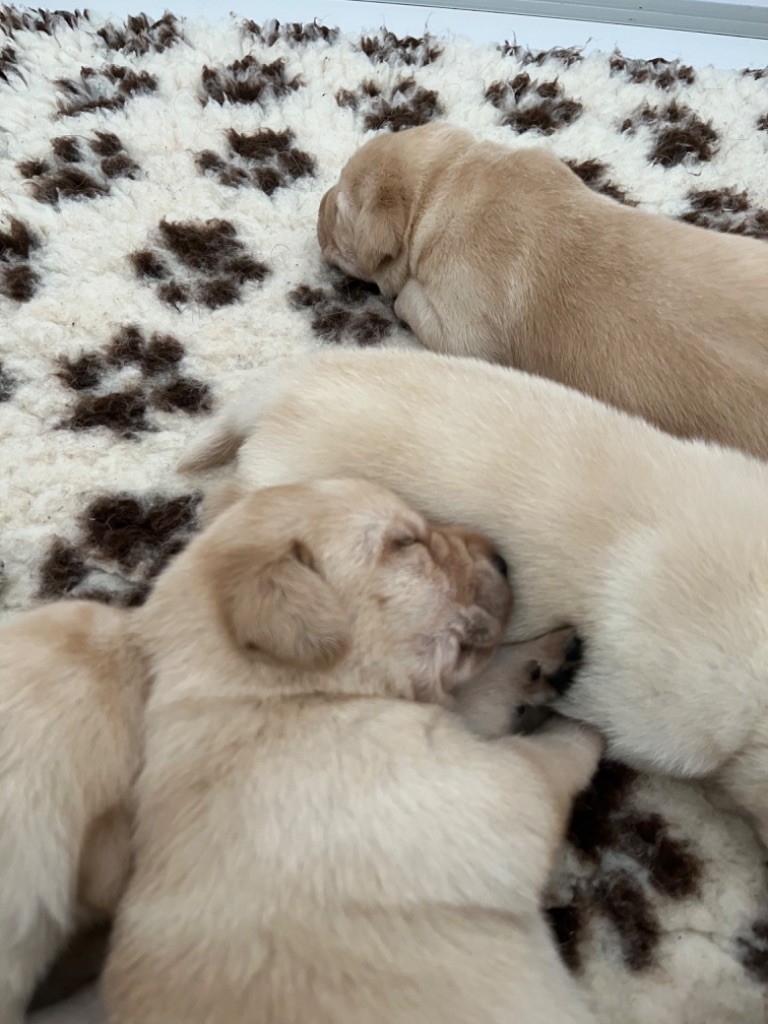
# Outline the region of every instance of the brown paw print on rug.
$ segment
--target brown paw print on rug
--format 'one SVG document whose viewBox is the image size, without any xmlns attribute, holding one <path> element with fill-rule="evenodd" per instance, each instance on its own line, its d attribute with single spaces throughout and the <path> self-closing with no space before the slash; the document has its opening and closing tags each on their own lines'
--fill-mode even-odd
<svg viewBox="0 0 768 1024">
<path fill-rule="evenodd" d="M 498 48 L 503 56 L 511 56 L 523 66 L 534 65 L 540 67 L 549 63 L 557 64 L 566 69 L 584 60 L 582 49 L 578 47 L 555 47 L 545 50 L 534 50 L 515 43 L 511 44 L 507 41 Z"/>
<path fill-rule="evenodd" d="M 185 547 L 198 527 L 199 494 L 185 494 L 174 496 L 117 492 L 95 496 L 77 519 L 77 538 L 73 541 L 57 538 L 51 543 L 38 572 L 38 596 L 42 601 L 66 598 L 90 599 L 125 607 L 134 607 L 144 602 L 154 580 L 171 559 Z"/>
<path fill-rule="evenodd" d="M 313 332 L 320 340 L 334 343 L 353 342 L 361 346 L 377 344 L 383 341 L 398 322 L 391 305 L 381 298 L 377 286 L 344 276 L 336 278 L 332 284 L 321 287 L 314 287 L 304 284 L 290 292 L 288 298 L 292 308 L 309 315 Z"/>
<path fill-rule="evenodd" d="M 58 206 L 60 199 L 90 199 L 108 195 L 115 180 L 122 178 L 136 178 L 140 171 L 138 164 L 129 156 L 118 136 L 111 132 L 97 131 L 90 137 L 62 136 L 51 139 L 51 152 L 47 158 L 22 161 L 17 165 L 20 175 L 29 181 L 32 195 L 40 202 Z"/>
<path fill-rule="evenodd" d="M 688 192 L 688 199 L 690 210 L 682 215 L 681 219 L 689 223 L 726 233 L 744 235 L 762 240 L 768 241 L 768 209 L 753 205 L 746 191 L 738 191 L 733 188 L 722 188 Z"/>
<path fill-rule="evenodd" d="M 736 938 L 736 955 L 744 967 L 749 976 L 758 983 L 768 985 L 768 913 L 755 921 L 746 933 Z"/>
<path fill-rule="evenodd" d="M 239 240 L 234 225 L 223 218 L 202 222 L 179 222 L 161 221 L 152 246 L 131 254 L 130 258 L 135 274 L 147 284 L 156 284 L 156 294 L 161 301 L 177 309 L 186 304 L 196 302 L 210 309 L 216 309 L 239 301 L 246 286 L 260 284 L 270 272 L 268 265 L 254 258 Z"/>
<path fill-rule="evenodd" d="M 88 66 L 81 67 L 78 79 L 58 79 L 55 84 L 61 95 L 58 101 L 59 117 L 72 117 L 95 111 L 114 111 L 124 109 L 129 101 L 139 96 L 154 93 L 158 86 L 157 78 L 146 71 L 136 72 L 124 66 L 116 65 L 107 65 L 98 70 Z"/>
<path fill-rule="evenodd" d="M 104 428 L 124 439 L 135 439 L 142 433 L 158 429 L 151 416 L 152 412 L 179 412 L 197 414 L 210 411 L 213 402 L 209 385 L 180 372 L 185 352 L 183 344 L 171 336 L 153 332 L 148 339 L 138 327 L 130 325 L 119 329 L 107 346 L 84 353 L 76 358 L 63 357 L 58 360 L 57 375 L 62 385 L 75 395 L 72 410 L 60 424 L 61 428 L 77 431 Z"/>
<path fill-rule="evenodd" d="M 109 50 L 130 55 L 142 56 L 149 53 L 161 53 L 180 42 L 185 40 L 178 20 L 172 13 L 166 13 L 163 17 L 152 22 L 146 14 L 129 16 L 122 26 L 110 23 L 99 29 L 97 33 Z"/>
<path fill-rule="evenodd" d="M 7 44 L 0 46 L 0 83 L 10 83 L 13 76 L 21 76 L 21 72 L 19 68 L 17 50 L 12 46 Z"/>
<path fill-rule="evenodd" d="M 611 58 L 609 64 L 611 74 L 622 74 L 635 84 L 643 84 L 650 83 L 662 90 L 667 91 L 677 86 L 685 86 L 693 84 L 696 79 L 696 75 L 692 67 L 685 65 L 679 60 L 666 60 L 662 58 L 656 58 L 648 60 L 631 59 L 616 51 Z"/>
<path fill-rule="evenodd" d="M 644 128 L 650 133 L 652 142 L 648 154 L 649 162 L 668 168 L 674 167 L 684 163 L 695 164 L 709 161 L 718 151 L 719 138 L 710 121 L 705 121 L 689 107 L 675 100 L 663 107 L 644 106 L 621 124 L 620 131 L 631 135 Z"/>
<path fill-rule="evenodd" d="M 339 106 L 354 111 L 361 120 L 364 131 L 386 130 L 397 131 L 426 124 L 445 113 L 437 92 L 421 87 L 413 77 L 400 78 L 393 86 L 384 86 L 372 80 L 366 80 L 354 91 L 345 89 L 339 90 L 335 97 Z"/>
<path fill-rule="evenodd" d="M 539 81 L 531 78 L 528 72 L 520 72 L 509 80 L 492 82 L 486 89 L 485 97 L 501 114 L 500 124 L 508 127 L 517 133 L 536 131 L 544 135 L 550 135 L 559 130 L 570 125 L 582 115 L 583 108 L 580 102 L 567 96 L 561 84 L 556 80 Z"/>
<path fill-rule="evenodd" d="M 359 48 L 374 64 L 405 65 L 409 67 L 419 68 L 432 64 L 443 54 L 443 47 L 428 33 L 421 37 L 406 36 L 400 38 L 390 31 L 383 31 L 375 35 L 361 37 Z"/>
<path fill-rule="evenodd" d="M 281 99 L 298 90 L 302 83 L 300 76 L 291 74 L 286 70 L 286 61 L 280 58 L 270 63 L 262 63 L 251 54 L 229 65 L 217 68 L 206 66 L 202 70 L 200 99 L 203 106 L 210 102 L 242 104 L 258 104 L 262 106 L 268 102 Z"/>
<path fill-rule="evenodd" d="M 241 26 L 243 32 L 253 40 L 269 47 L 280 41 L 296 47 L 322 42 L 332 45 L 337 41 L 340 35 L 340 29 L 323 25 L 316 21 L 311 23 L 290 23 L 282 24 L 275 19 L 268 21 L 261 25 L 250 19 L 245 19 Z"/>
<path fill-rule="evenodd" d="M 637 202 L 629 197 L 626 191 L 611 180 L 610 175 L 613 171 L 604 163 L 594 158 L 579 162 L 572 160 L 565 161 L 568 165 L 581 179 L 587 185 L 594 191 L 611 198 L 625 205 L 636 206 Z"/>
<path fill-rule="evenodd" d="M 0 295 L 17 302 L 28 302 L 36 292 L 39 281 L 38 275 L 32 267 L 32 258 L 34 253 L 40 246 L 40 240 L 33 230 L 19 218 L 11 217 L 7 229 L 0 228 Z"/>
<path fill-rule="evenodd" d="M 195 158 L 200 173 L 214 178 L 221 185 L 231 187 L 253 186 L 271 196 L 277 189 L 288 187 L 301 178 L 314 176 L 316 168 L 314 157 L 295 146 L 295 134 L 289 129 L 278 132 L 265 128 L 252 134 L 241 133 L 233 129 L 226 131 L 227 151 L 223 156 L 211 150 L 201 151 Z"/>
<path fill-rule="evenodd" d="M 569 843 L 580 859 L 584 872 L 568 904 L 550 907 L 547 911 L 565 962 L 572 971 L 579 971 L 582 961 L 581 946 L 582 936 L 594 917 L 609 922 L 615 933 L 625 967 L 633 971 L 646 970 L 654 965 L 662 931 L 656 900 L 660 897 L 675 901 L 691 898 L 699 893 L 705 867 L 687 840 L 675 836 L 661 814 L 642 812 L 631 805 L 632 790 L 639 776 L 632 770 L 616 763 L 603 762 L 588 790 L 579 796 L 574 805 L 568 836 Z"/>
</svg>

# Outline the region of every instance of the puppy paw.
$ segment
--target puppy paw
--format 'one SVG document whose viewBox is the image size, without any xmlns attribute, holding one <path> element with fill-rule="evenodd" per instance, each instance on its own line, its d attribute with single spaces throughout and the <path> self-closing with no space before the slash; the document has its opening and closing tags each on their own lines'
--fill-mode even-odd
<svg viewBox="0 0 768 1024">
<path fill-rule="evenodd" d="M 527 680 L 524 685 L 525 703 L 530 704 L 544 703 L 564 694 L 570 686 L 580 665 L 583 652 L 583 642 L 574 629 L 566 627 L 529 642 L 525 647 L 530 649 L 531 656 L 525 665 Z"/>
</svg>

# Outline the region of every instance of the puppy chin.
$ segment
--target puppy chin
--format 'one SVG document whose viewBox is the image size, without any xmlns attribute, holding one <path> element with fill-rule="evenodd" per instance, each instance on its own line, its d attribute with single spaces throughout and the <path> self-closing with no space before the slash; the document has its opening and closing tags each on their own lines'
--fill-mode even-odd
<svg viewBox="0 0 768 1024">
<path fill-rule="evenodd" d="M 341 253 L 329 246 L 324 249 L 322 253 L 324 260 L 328 263 L 336 267 L 346 274 L 354 278 L 365 280 L 358 266 L 348 258 L 346 258 Z"/>
</svg>

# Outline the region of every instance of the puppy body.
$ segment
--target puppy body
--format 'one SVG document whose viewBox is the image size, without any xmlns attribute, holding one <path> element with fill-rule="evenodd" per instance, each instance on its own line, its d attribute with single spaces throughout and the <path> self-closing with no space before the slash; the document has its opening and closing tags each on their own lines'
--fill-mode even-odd
<svg viewBox="0 0 768 1024">
<path fill-rule="evenodd" d="M 331 353 L 273 364 L 190 455 L 187 466 L 226 461 L 240 446 L 236 472 L 244 483 L 265 485 L 342 472 L 363 474 L 391 486 L 429 514 L 468 522 L 486 531 L 499 545 L 511 568 L 518 598 L 510 638 L 538 635 L 562 621 L 572 621 L 587 639 L 587 660 L 559 708 L 605 731 L 611 754 L 640 769 L 693 777 L 716 777 L 757 823 L 764 841 L 768 836 L 768 466 L 737 452 L 671 437 L 584 396 L 544 380 L 470 360 L 454 360 L 426 353 Z"/>
<path fill-rule="evenodd" d="M 325 257 L 349 273 L 376 282 L 385 294 L 398 296 L 394 308 L 426 347 L 442 353 L 479 357 L 557 380 L 652 422 L 673 434 L 716 441 L 765 457 L 768 450 L 768 249 L 761 242 L 717 233 L 624 206 L 593 192 L 563 163 L 544 149 L 517 149 L 480 141 L 463 131 L 439 124 L 373 138 L 354 155 L 322 203 L 317 233 Z"/>
<path fill-rule="evenodd" d="M 139 722 L 147 681 L 140 655 L 130 641 L 127 626 L 129 613 L 86 602 L 61 602 L 20 616 L 0 629 L 0 803 L 3 825 L 0 834 L 0 1021 L 4 1024 L 20 1023 L 35 984 L 78 925 L 98 920 L 113 911 L 125 885 L 130 865 L 130 820 L 129 789 L 139 764 Z"/>
<path fill-rule="evenodd" d="M 492 1024 L 517 1020 L 533 1024 L 591 1020 L 558 957 L 539 911 L 539 898 L 575 792 L 589 781 L 602 747 L 594 734 L 562 721 L 540 738 L 480 741 L 443 704 L 465 654 L 452 649 L 426 650 L 428 621 L 440 635 L 458 607 L 464 644 L 473 642 L 488 613 L 496 624 L 482 644 L 497 642 L 508 613 L 480 553 L 468 567 L 466 542 L 452 542 L 450 562 L 437 551 L 447 534 L 433 533 L 424 550 L 391 549 L 404 522 L 419 523 L 405 506 L 371 485 L 339 483 L 261 492 L 223 513 L 165 574 L 141 616 L 155 681 L 147 715 L 146 764 L 138 783 L 137 867 L 119 916 L 104 989 L 114 1024 L 407 1024 Z M 487 658 L 488 647 L 470 656 L 474 673 Z M 258 596 L 267 592 L 278 602 L 268 608 Z"/>
</svg>

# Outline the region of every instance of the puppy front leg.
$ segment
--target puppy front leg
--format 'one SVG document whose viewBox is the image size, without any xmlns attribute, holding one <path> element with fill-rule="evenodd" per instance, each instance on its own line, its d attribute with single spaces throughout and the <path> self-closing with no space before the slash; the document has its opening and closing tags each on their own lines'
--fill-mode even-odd
<svg viewBox="0 0 768 1024">
<path fill-rule="evenodd" d="M 487 739 L 497 738 L 517 730 L 524 708 L 539 706 L 552 700 L 568 686 L 580 662 L 582 643 L 573 628 L 565 627 L 529 641 L 502 646 L 494 655 L 487 667 L 478 677 L 460 688 L 456 694 L 456 710 L 475 734 Z"/>
<path fill-rule="evenodd" d="M 394 307 L 396 315 L 407 324 L 424 347 L 442 353 L 449 352 L 444 329 L 440 318 L 419 282 L 411 277 L 398 294 Z"/>
<path fill-rule="evenodd" d="M 488 746 L 495 747 L 505 760 L 505 776 L 502 781 L 512 807 L 520 801 L 517 817 L 521 824 L 527 820 L 533 838 L 540 844 L 538 854 L 531 863 L 530 881 L 537 896 L 541 895 L 550 875 L 554 859 L 564 840 L 574 798 L 589 785 L 605 749 L 603 737 L 593 729 L 554 714 L 537 733 L 527 736 L 509 736 L 494 741 Z"/>
</svg>

